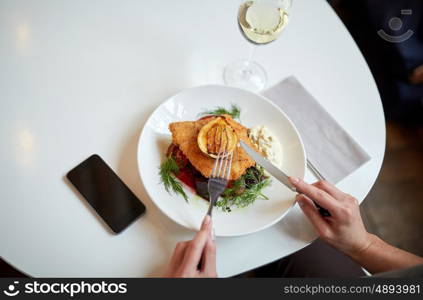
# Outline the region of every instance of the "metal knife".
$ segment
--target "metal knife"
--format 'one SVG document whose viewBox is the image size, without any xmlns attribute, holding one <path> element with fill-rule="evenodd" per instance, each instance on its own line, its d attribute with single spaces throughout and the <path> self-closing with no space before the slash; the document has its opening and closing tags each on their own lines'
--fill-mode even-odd
<svg viewBox="0 0 423 300">
<path fill-rule="evenodd" d="M 292 191 L 297 192 L 296 188 L 292 184 L 289 180 L 288 176 L 281 170 L 275 166 L 269 161 L 263 157 L 258 153 L 242 141 L 239 142 L 241 146 L 254 161 L 261 166 L 280 182 L 282 183 Z"/>
<path fill-rule="evenodd" d="M 275 178 L 282 183 L 292 191 L 297 193 L 298 192 L 289 180 L 288 175 L 281 170 L 275 166 L 273 164 L 250 147 L 244 142 L 240 140 L 241 147 L 245 150 L 247 154 Z M 320 214 L 324 217 L 329 217 L 330 213 L 324 208 L 319 205 L 313 201 L 319 210 Z"/>
</svg>

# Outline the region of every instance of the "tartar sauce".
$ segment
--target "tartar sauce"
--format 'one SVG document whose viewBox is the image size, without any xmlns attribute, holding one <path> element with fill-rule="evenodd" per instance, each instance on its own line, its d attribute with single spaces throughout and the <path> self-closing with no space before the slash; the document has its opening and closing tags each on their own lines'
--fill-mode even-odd
<svg viewBox="0 0 423 300">
<path fill-rule="evenodd" d="M 282 150 L 281 145 L 279 141 L 273 133 L 265 126 L 256 126 L 249 129 L 249 136 L 252 141 L 258 148 L 266 158 L 279 168 L 283 167 L 282 166 Z"/>
</svg>

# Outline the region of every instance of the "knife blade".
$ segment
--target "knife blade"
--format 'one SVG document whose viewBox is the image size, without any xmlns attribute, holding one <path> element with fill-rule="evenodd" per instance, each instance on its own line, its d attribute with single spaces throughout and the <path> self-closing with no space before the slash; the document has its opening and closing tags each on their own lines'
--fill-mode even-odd
<svg viewBox="0 0 423 300">
<path fill-rule="evenodd" d="M 282 183 L 292 191 L 297 192 L 296 188 L 292 184 L 289 180 L 288 176 L 281 170 L 275 166 L 269 161 L 263 157 L 258 153 L 242 141 L 239 142 L 241 146 L 247 153 L 257 164 L 261 166 L 269 173 L 275 178 Z"/>
<path fill-rule="evenodd" d="M 292 191 L 300 194 L 289 180 L 288 175 L 281 170 L 275 166 L 269 161 L 254 150 L 242 141 L 239 142 L 241 146 L 254 161 L 265 169 L 269 173 L 275 178 L 282 183 Z M 324 217 L 330 217 L 331 215 L 328 210 L 322 207 L 314 201 L 313 201 L 318 209 L 320 214 Z"/>
</svg>

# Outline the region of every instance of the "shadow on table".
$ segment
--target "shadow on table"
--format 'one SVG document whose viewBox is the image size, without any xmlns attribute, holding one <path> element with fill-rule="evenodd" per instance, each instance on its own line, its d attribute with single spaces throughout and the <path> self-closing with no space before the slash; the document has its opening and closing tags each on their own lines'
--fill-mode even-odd
<svg viewBox="0 0 423 300">
<path fill-rule="evenodd" d="M 280 231 L 286 234 L 292 238 L 307 243 L 314 241 L 317 237 L 313 228 L 310 222 L 305 218 L 303 214 L 300 210 L 297 204 L 295 205 L 288 214 L 288 215 L 283 218 L 280 222 L 275 225 Z"/>
</svg>

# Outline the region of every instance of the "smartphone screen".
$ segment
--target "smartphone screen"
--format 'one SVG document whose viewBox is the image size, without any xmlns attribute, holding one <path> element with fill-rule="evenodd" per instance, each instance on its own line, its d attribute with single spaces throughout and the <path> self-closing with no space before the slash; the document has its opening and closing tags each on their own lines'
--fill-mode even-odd
<svg viewBox="0 0 423 300">
<path fill-rule="evenodd" d="M 70 181 L 82 195 L 97 213 L 101 217 L 114 233 L 120 233 L 136 219 L 145 212 L 145 207 L 142 203 L 107 164 L 98 155 L 94 154 L 70 171 L 68 172 L 67 177 Z"/>
</svg>

